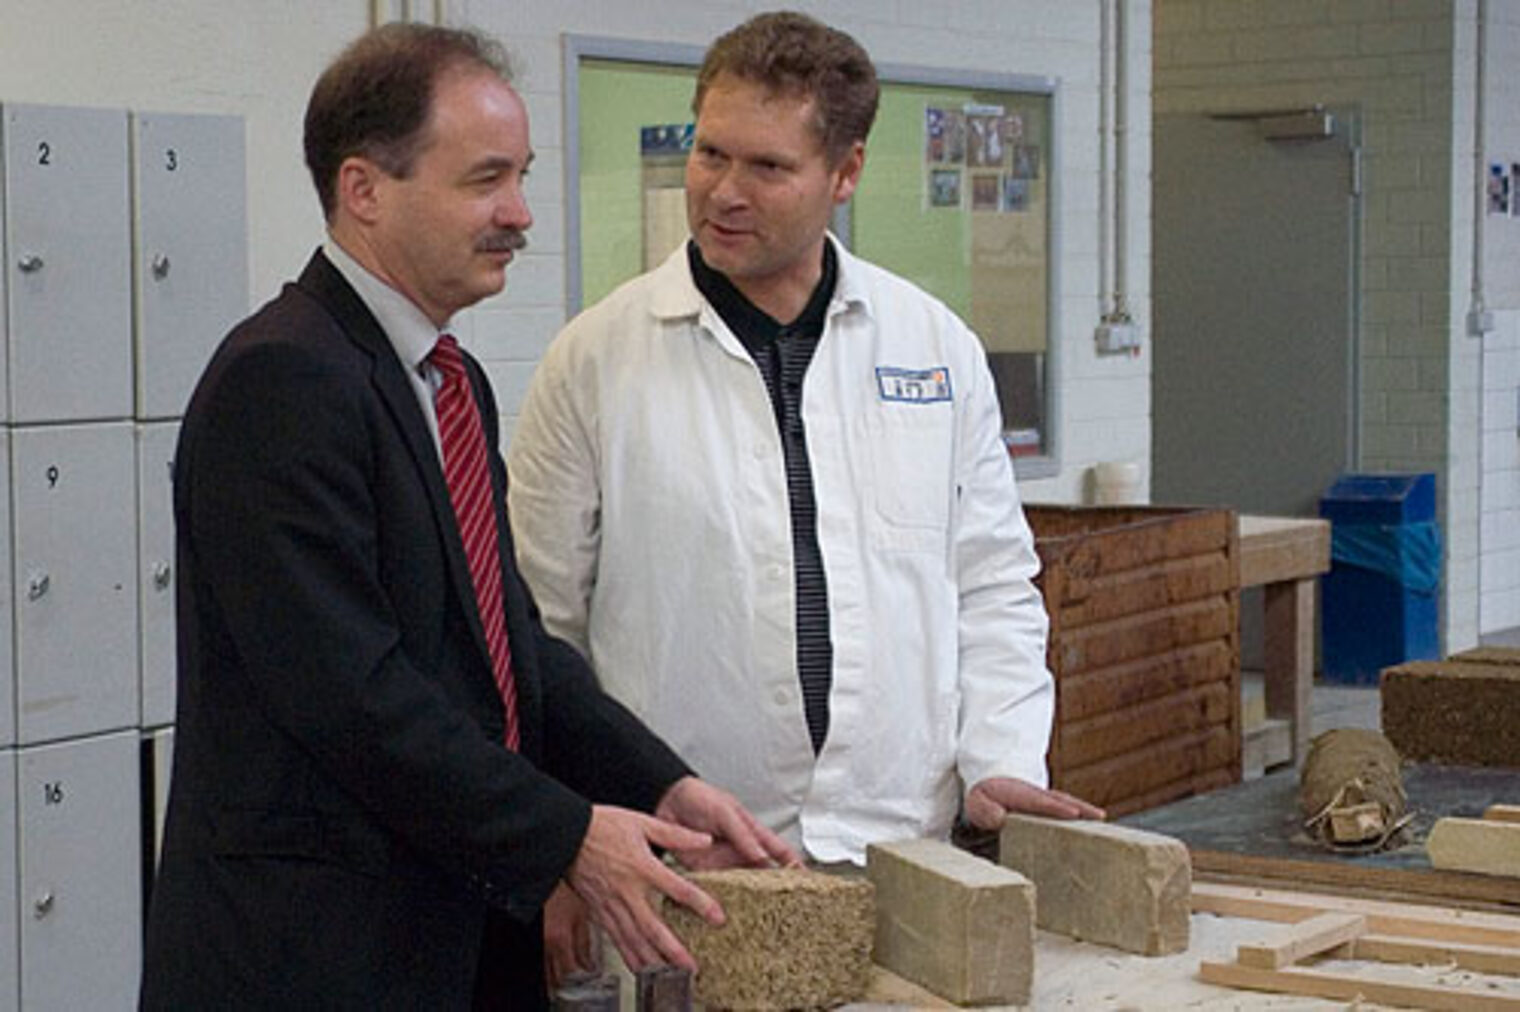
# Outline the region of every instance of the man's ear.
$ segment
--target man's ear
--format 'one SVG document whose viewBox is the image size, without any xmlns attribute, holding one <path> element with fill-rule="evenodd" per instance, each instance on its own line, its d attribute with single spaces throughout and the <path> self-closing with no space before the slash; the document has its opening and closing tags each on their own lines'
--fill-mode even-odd
<svg viewBox="0 0 1520 1012">
<path fill-rule="evenodd" d="M 366 158 L 359 156 L 350 156 L 343 161 L 338 169 L 336 183 L 336 199 L 340 210 L 361 223 L 372 224 L 377 218 L 380 210 L 381 190 L 385 175 L 378 165 Z"/>
<path fill-rule="evenodd" d="M 858 184 L 863 168 L 865 156 L 865 147 L 863 142 L 855 141 L 848 152 L 833 169 L 835 176 L 833 199 L 836 204 L 842 204 L 851 198 Z"/>
</svg>

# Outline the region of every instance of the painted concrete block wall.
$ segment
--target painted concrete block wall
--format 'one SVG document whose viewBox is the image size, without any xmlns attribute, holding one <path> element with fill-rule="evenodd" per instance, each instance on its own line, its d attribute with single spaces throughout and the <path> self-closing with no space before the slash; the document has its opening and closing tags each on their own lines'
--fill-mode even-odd
<svg viewBox="0 0 1520 1012">
<path fill-rule="evenodd" d="M 859 38 L 878 64 L 914 65 L 1053 76 L 1061 81 L 1057 130 L 1064 170 L 1058 214 L 1059 325 L 1057 431 L 1063 468 L 1057 477 L 1023 483 L 1026 499 L 1075 503 L 1084 497 L 1091 465 L 1102 460 L 1136 460 L 1149 472 L 1150 358 L 1099 358 L 1092 338 L 1102 310 L 1098 303 L 1100 0 L 967 0 L 929 5 L 871 0 L 806 0 L 787 5 L 811 13 Z M 544 347 L 564 321 L 564 269 L 572 238 L 563 235 L 564 155 L 562 37 L 566 34 L 681 43 L 702 47 L 747 17 L 778 5 L 704 0 L 656 0 L 634 5 L 578 0 L 538 6 L 489 0 L 455 0 L 456 15 L 502 37 L 518 59 L 538 156 L 529 188 L 536 221 L 528 249 L 510 275 L 507 291 L 473 312 L 472 347 L 486 359 L 506 414 L 510 417 Z M 1150 0 L 1124 0 L 1130 37 L 1129 170 L 1128 307 L 1145 330 L 1149 322 Z"/>
<path fill-rule="evenodd" d="M 1475 643 L 1478 635 L 1478 372 L 1475 346 L 1463 343 L 1472 236 L 1473 2 L 1466 0 L 1156 0 L 1154 95 L 1156 112 L 1270 109 L 1321 103 L 1359 105 L 1364 121 L 1364 228 L 1360 370 L 1360 468 L 1370 471 L 1435 471 L 1439 485 L 1447 553 L 1443 610 L 1445 646 L 1453 651 Z"/>
</svg>

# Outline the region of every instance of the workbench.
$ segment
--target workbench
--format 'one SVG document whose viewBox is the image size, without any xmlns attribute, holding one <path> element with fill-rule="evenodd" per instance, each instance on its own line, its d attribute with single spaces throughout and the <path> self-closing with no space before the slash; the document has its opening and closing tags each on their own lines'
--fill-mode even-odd
<svg viewBox="0 0 1520 1012">
<path fill-rule="evenodd" d="M 1300 767 L 1306 755 L 1311 732 L 1310 703 L 1314 672 L 1317 619 L 1315 587 L 1317 577 L 1330 569 L 1330 526 L 1328 520 L 1240 515 L 1238 521 L 1240 588 L 1263 587 L 1263 664 L 1267 726 L 1256 733 L 1266 753 L 1260 757 L 1265 768 L 1289 762 Z M 1250 728 L 1243 736 L 1243 749 L 1254 747 Z M 1285 741 L 1272 735 L 1275 728 L 1285 727 Z"/>
</svg>

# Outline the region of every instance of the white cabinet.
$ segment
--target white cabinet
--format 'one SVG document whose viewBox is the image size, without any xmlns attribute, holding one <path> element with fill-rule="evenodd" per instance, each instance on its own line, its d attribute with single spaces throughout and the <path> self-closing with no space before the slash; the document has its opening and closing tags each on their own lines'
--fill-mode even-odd
<svg viewBox="0 0 1520 1012">
<path fill-rule="evenodd" d="M 194 385 L 220 338 L 249 311 L 244 126 L 240 117 L 138 113 L 132 117 L 135 243 L 133 270 L 136 294 L 136 412 L 139 419 L 162 419 L 182 416 Z"/>
<path fill-rule="evenodd" d="M 0 149 L 3 153 L 4 253 L 8 419 L 18 423 L 129 418 L 132 410 L 132 335 L 129 195 L 127 161 L 127 119 L 126 112 L 16 104 L 0 108 Z"/>
<path fill-rule="evenodd" d="M 131 422 L 106 424 L 17 428 L 11 434 L 12 529 L 17 741 L 24 744 L 136 726 L 139 718 L 134 434 Z"/>
<path fill-rule="evenodd" d="M 141 851 L 138 734 L 129 732 L 19 749 L 17 762 L 20 969 L 21 1003 L 26 1009 L 133 1009 L 136 1004 L 142 948 Z"/>
<path fill-rule="evenodd" d="M 141 681 L 141 726 L 149 729 L 173 723 L 175 715 L 176 644 L 175 603 L 175 538 L 172 508 L 172 466 L 179 426 L 176 421 L 137 426 L 137 483 L 139 642 Z"/>
</svg>

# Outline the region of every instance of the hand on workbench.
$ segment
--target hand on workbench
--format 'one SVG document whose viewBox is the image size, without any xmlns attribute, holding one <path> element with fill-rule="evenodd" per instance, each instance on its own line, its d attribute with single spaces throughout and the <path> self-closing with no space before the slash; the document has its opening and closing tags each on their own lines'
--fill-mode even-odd
<svg viewBox="0 0 1520 1012">
<path fill-rule="evenodd" d="M 801 866 L 801 859 L 781 837 L 764 826 L 729 793 L 693 776 L 686 776 L 667 790 L 655 810 L 655 816 L 712 835 L 712 844 L 702 849 L 673 848 L 673 854 L 687 869 L 702 870 L 744 866 L 763 867 L 777 866 L 792 867 Z"/>
<path fill-rule="evenodd" d="M 635 970 L 654 963 L 668 963 L 695 970 L 695 961 L 650 903 L 656 891 L 687 907 L 714 925 L 721 925 L 725 917 L 718 902 L 657 858 L 651 848 L 700 849 L 711 845 L 711 836 L 631 810 L 594 804 L 590 823 L 580 849 L 565 878 L 589 907 L 593 919 L 617 947 L 629 968 Z"/>
<path fill-rule="evenodd" d="M 600 954 L 593 951 L 590 912 L 587 905 L 576 892 L 562 881 L 555 888 L 544 908 L 544 961 L 545 977 L 551 992 L 559 988 L 573 972 L 597 972 L 600 968 Z"/>
<path fill-rule="evenodd" d="M 966 796 L 965 815 L 972 824 L 983 830 L 999 830 L 1007 815 L 1014 812 L 1065 819 L 1105 819 L 1104 810 L 1063 791 L 1041 788 L 1020 779 L 1003 777 L 989 777 L 973 786 Z"/>
</svg>

